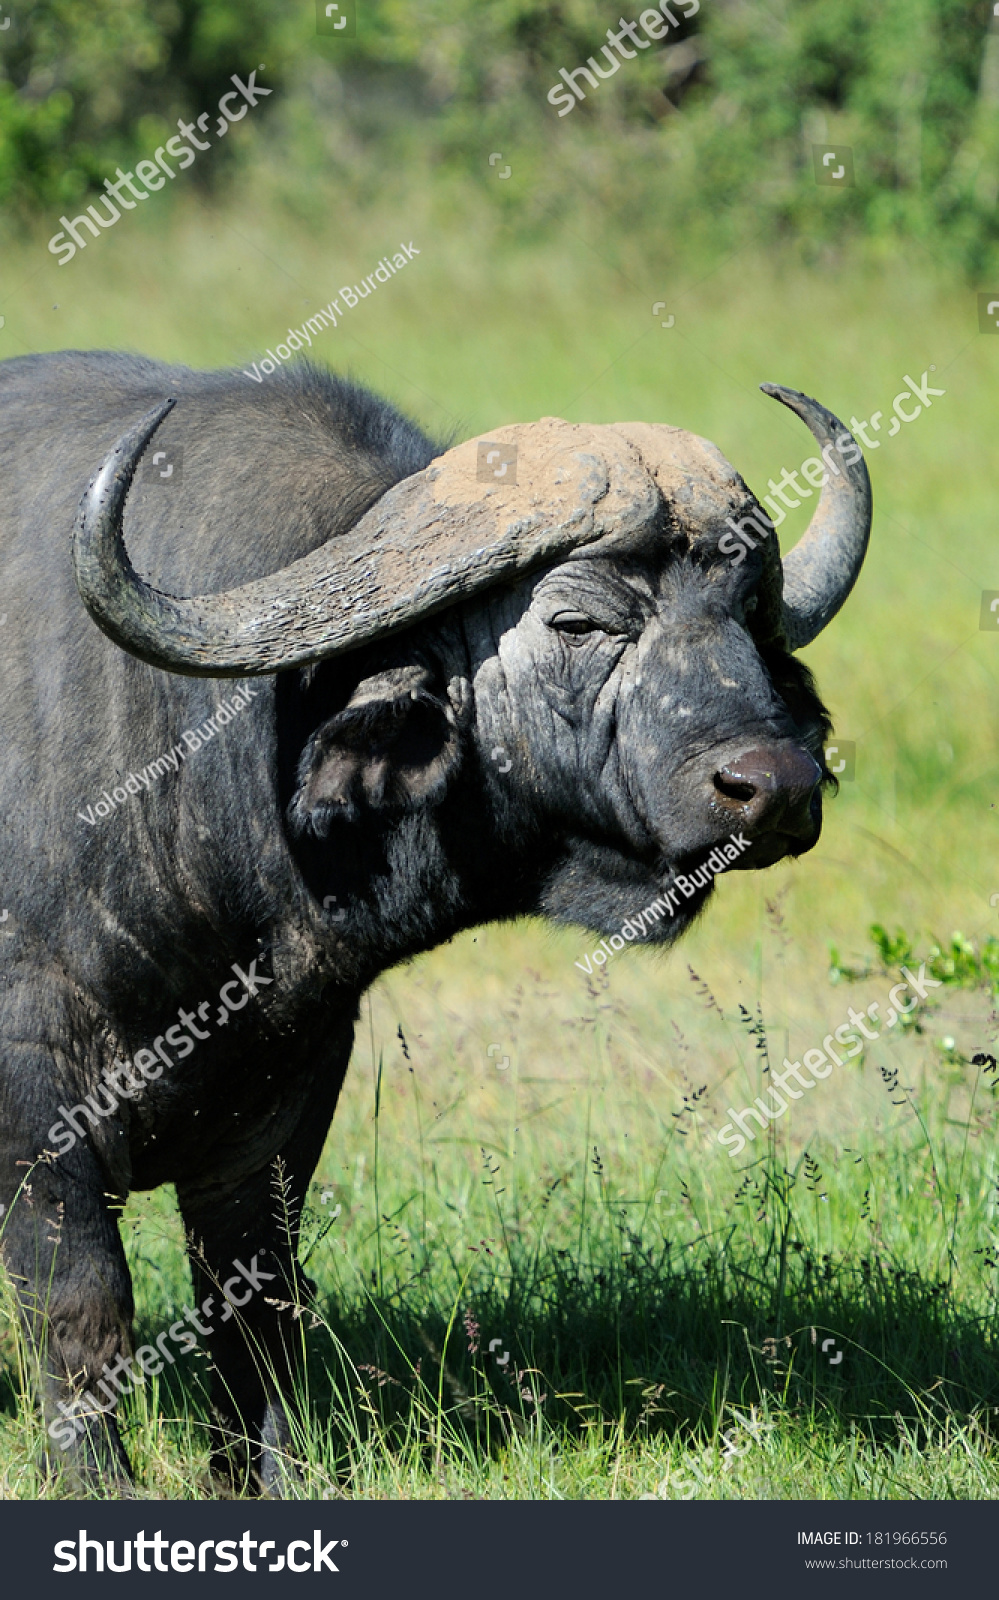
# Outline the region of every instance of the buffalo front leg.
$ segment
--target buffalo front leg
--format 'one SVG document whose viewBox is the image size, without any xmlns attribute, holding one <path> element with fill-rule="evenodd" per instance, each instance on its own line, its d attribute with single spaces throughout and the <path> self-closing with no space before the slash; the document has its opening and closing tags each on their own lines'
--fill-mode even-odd
<svg viewBox="0 0 999 1600">
<path fill-rule="evenodd" d="M 213 1443 L 212 1471 L 240 1491 L 255 1487 L 277 1497 L 292 1467 L 294 1439 L 291 1423 L 303 1362 L 304 1319 L 295 1313 L 309 1298 L 314 1287 L 297 1265 L 298 1216 L 319 1150 L 307 1166 L 292 1166 L 288 1154 L 233 1189 L 192 1192 L 177 1190 L 188 1238 L 198 1316 L 212 1361 L 212 1403 L 217 1429 Z"/>
<path fill-rule="evenodd" d="M 41 1393 L 50 1463 L 65 1467 L 75 1491 L 113 1496 L 131 1494 L 132 1471 L 114 1416 L 118 1399 L 143 1378 L 133 1373 L 131 1360 L 132 1288 L 117 1224 L 108 1202 L 116 1196 L 106 1167 L 83 1137 L 64 1156 L 44 1155 L 45 1141 L 23 1123 L 11 1096 L 6 1109 L 0 1158 L 0 1196 L 4 1206 L 2 1244 L 3 1261 L 14 1287 L 35 1379 Z"/>
</svg>

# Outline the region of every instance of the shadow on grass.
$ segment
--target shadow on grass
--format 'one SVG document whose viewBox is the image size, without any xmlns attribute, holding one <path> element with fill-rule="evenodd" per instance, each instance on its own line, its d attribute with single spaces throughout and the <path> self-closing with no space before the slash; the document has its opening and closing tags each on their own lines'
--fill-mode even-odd
<svg viewBox="0 0 999 1600">
<path fill-rule="evenodd" d="M 664 1250 L 659 1260 L 631 1258 L 612 1267 L 581 1272 L 556 1258 L 530 1288 L 514 1283 L 508 1296 L 470 1296 L 469 1307 L 480 1332 L 471 1339 L 462 1323 L 453 1328 L 445 1350 L 448 1317 L 442 1307 L 420 1306 L 413 1297 L 331 1316 L 329 1326 L 352 1356 L 396 1382 L 372 1380 L 386 1424 L 405 1407 L 415 1367 L 435 1393 L 443 1365 L 443 1392 L 459 1415 L 468 1414 L 470 1396 L 529 1418 L 536 1398 L 548 1422 L 573 1428 L 598 1418 L 653 1429 L 683 1430 L 713 1426 L 725 1402 L 747 1405 L 768 1399 L 792 1413 L 858 1424 L 871 1439 L 897 1437 L 897 1415 L 916 1423 L 977 1416 L 981 1422 L 999 1403 L 995 1313 L 986 1319 L 962 1312 L 945 1285 L 865 1257 L 851 1267 L 793 1251 L 781 1292 L 762 1275 L 760 1262 L 736 1260 L 687 1247 L 679 1259 Z"/>
<path fill-rule="evenodd" d="M 456 1306 L 421 1288 L 430 1266 L 394 1295 L 372 1294 L 345 1309 L 317 1302 L 318 1325 L 308 1334 L 310 1411 L 322 1438 L 331 1416 L 355 1446 L 376 1434 L 387 1449 L 415 1435 L 440 1447 L 451 1440 L 487 1453 L 540 1417 L 547 1428 L 570 1439 L 589 1427 L 624 1424 L 625 1433 L 711 1436 L 729 1405 L 758 1406 L 844 1434 L 853 1427 L 874 1444 L 897 1440 L 899 1420 L 928 1432 L 948 1419 L 989 1428 L 999 1405 L 996 1314 L 974 1315 L 955 1300 L 947 1285 L 873 1256 L 847 1261 L 815 1257 L 791 1239 L 782 1259 L 732 1254 L 730 1240 L 639 1251 L 582 1271 L 563 1251 L 510 1276 L 506 1290 L 471 1288 Z M 161 1411 L 205 1419 L 209 1415 L 201 1376 L 190 1370 L 170 1373 L 161 1393 Z"/>
</svg>

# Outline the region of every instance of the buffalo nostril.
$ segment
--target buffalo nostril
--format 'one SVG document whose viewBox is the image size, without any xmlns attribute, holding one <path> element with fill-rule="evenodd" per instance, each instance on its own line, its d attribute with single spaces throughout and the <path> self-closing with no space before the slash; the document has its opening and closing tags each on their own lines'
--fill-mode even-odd
<svg viewBox="0 0 999 1600">
<path fill-rule="evenodd" d="M 806 750 L 794 745 L 775 745 L 752 749 L 729 761 L 713 774 L 714 791 L 720 800 L 744 808 L 746 819 L 755 826 L 774 826 L 793 816 L 804 806 L 811 810 L 810 802 L 821 779 L 819 763 Z"/>
<path fill-rule="evenodd" d="M 713 782 L 716 789 L 725 797 L 743 803 L 747 803 L 753 799 L 757 792 L 756 786 L 742 777 L 733 775 L 728 769 L 722 769 L 714 774 Z"/>
</svg>

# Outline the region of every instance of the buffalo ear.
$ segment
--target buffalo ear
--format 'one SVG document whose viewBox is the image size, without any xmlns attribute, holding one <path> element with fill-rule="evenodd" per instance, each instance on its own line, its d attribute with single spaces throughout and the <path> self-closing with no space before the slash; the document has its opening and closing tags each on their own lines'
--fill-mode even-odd
<svg viewBox="0 0 999 1600">
<path fill-rule="evenodd" d="M 359 682 L 345 708 L 321 726 L 308 740 L 299 765 L 298 787 L 288 811 L 295 828 L 325 838 L 335 818 L 356 822 L 364 811 L 399 812 L 439 800 L 460 763 L 461 753 L 458 719 L 448 698 L 432 692 L 430 670 L 409 664 L 382 671 Z"/>
</svg>

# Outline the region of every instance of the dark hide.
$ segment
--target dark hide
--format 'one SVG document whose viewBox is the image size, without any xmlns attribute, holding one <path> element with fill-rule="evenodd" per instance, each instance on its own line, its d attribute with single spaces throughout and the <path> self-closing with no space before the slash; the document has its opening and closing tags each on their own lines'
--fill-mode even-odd
<svg viewBox="0 0 999 1600">
<path fill-rule="evenodd" d="M 130 1191 L 174 1182 L 194 1255 L 196 1306 L 206 1303 L 222 1442 L 216 1464 L 277 1490 L 288 1433 L 279 1398 L 294 1362 L 281 1313 L 268 1305 L 307 1288 L 274 1212 L 274 1162 L 282 1161 L 292 1214 L 301 1206 L 336 1107 L 362 991 L 388 966 L 486 920 L 541 913 L 609 933 L 740 827 L 755 841 L 738 866 L 757 866 L 809 848 L 817 836 L 825 716 L 806 669 L 773 645 L 762 654 L 751 632 L 758 557 L 737 566 L 678 535 L 626 560 L 584 551 L 514 586 L 465 603 L 391 640 L 309 669 L 254 680 L 252 701 L 208 738 L 206 720 L 235 692 L 232 683 L 167 675 L 121 652 L 89 620 L 74 586 L 69 540 L 82 491 L 117 436 L 168 393 L 179 398 L 154 445 L 183 464 L 168 481 L 138 475 L 127 504 L 125 539 L 137 572 L 180 596 L 222 590 L 282 568 L 349 526 L 392 484 L 422 469 L 440 450 L 382 400 L 309 368 L 283 369 L 259 386 L 237 373 L 200 374 L 120 355 L 69 353 L 0 363 L 0 454 L 6 491 L 0 511 L 4 579 L 2 647 L 3 925 L 0 929 L 0 1197 L 7 1209 L 3 1252 L 43 1361 L 46 1418 L 62 1428 L 77 1470 L 123 1492 L 130 1473 L 111 1410 L 76 1426 L 55 1408 L 98 1384 L 104 1367 L 131 1353 L 132 1298 L 115 1212 Z M 789 751 L 807 777 L 761 811 L 725 774 L 749 750 Z M 206 741 L 91 824 L 82 814 L 200 727 Z M 224 1322 L 219 1316 L 236 1261 L 273 1277 Z M 707 890 L 649 936 L 672 939 L 703 906 Z M 109 1081 L 102 1073 L 137 1054 L 163 1067 Z M 88 1093 L 104 1109 L 112 1114 L 74 1112 Z M 69 1148 L 64 1107 L 81 1128 Z M 274 1371 L 263 1376 L 255 1341 Z"/>
</svg>

